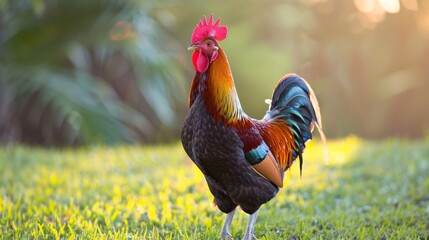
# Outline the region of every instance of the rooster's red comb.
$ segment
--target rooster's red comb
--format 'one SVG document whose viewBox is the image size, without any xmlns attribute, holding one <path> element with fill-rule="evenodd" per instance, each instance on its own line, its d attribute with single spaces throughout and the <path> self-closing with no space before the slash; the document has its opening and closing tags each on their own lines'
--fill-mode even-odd
<svg viewBox="0 0 429 240">
<path fill-rule="evenodd" d="M 212 13 L 208 21 L 207 20 L 206 16 L 199 22 L 193 31 L 191 39 L 192 44 L 193 43 L 199 42 L 202 40 L 207 37 L 212 37 L 218 41 L 221 41 L 225 39 L 227 35 L 227 27 L 225 26 L 219 26 L 220 22 L 220 18 L 217 19 L 215 23 L 213 23 L 213 15 Z"/>
</svg>

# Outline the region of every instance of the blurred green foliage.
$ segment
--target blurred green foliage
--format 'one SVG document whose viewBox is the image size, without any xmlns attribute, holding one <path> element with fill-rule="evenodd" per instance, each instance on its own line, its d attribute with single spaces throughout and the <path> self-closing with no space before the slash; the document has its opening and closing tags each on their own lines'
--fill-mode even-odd
<svg viewBox="0 0 429 240">
<path fill-rule="evenodd" d="M 229 29 L 228 38 L 220 44 L 228 55 L 242 104 L 248 115 L 257 118 L 262 117 L 267 108 L 264 99 L 269 98 L 278 79 L 288 72 L 296 72 L 308 80 L 315 90 L 321 105 L 324 127 L 328 137 L 338 137 L 353 133 L 366 137 L 376 138 L 390 136 L 422 137 L 429 128 L 429 98 L 425 96 L 429 83 L 429 2 L 421 0 L 367 0 L 341 1 L 337 0 L 263 1 L 212 1 L 201 5 L 201 1 L 147 0 L 122 1 L 116 0 L 72 1 L 58 0 L 0 1 L 0 141 L 52 145 L 170 140 L 177 139 L 186 110 L 187 90 L 193 75 L 190 53 L 185 52 L 194 26 L 204 14 L 215 13 Z"/>
<path fill-rule="evenodd" d="M 0 136 L 4 142 L 15 141 L 23 141 L 31 144 L 58 145 L 97 143 L 114 143 L 120 141 L 154 141 L 172 136 L 171 132 L 177 129 L 175 113 L 178 107 L 183 107 L 186 98 L 181 67 L 177 58 L 181 49 L 164 28 L 153 18 L 152 13 L 156 7 L 155 1 L 136 2 L 111 0 L 81 1 L 31 1 L 19 0 L 9 2 L 1 7 L 0 68 L 0 107 L 1 111 L 0 124 Z"/>
</svg>

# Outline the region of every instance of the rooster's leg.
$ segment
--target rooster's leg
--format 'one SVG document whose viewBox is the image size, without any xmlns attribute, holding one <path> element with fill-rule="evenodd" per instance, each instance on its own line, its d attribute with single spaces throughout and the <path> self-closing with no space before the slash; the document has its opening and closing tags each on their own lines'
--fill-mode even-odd
<svg viewBox="0 0 429 240">
<path fill-rule="evenodd" d="M 256 239 L 253 232 L 257 217 L 258 213 L 259 210 L 250 215 L 248 224 L 246 229 L 246 233 L 244 237 L 243 236 L 243 240 L 249 240 Z"/>
<path fill-rule="evenodd" d="M 236 210 L 235 208 L 234 210 L 233 210 L 227 214 L 224 225 L 222 228 L 220 236 L 221 239 L 232 238 L 232 236 L 229 231 L 230 227 L 234 214 Z"/>
</svg>

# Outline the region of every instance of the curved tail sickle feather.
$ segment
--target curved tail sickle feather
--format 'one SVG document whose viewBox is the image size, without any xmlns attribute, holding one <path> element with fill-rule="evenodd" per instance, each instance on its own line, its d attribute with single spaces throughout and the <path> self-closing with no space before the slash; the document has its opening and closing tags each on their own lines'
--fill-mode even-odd
<svg viewBox="0 0 429 240">
<path fill-rule="evenodd" d="M 264 129 L 272 129 L 272 131 L 262 130 L 264 139 L 270 147 L 280 166 L 285 170 L 289 168 L 298 156 L 300 160 L 300 172 L 302 175 L 302 169 L 303 159 L 302 154 L 305 148 L 305 143 L 312 138 L 312 131 L 316 125 L 321 137 L 323 145 L 325 157 L 325 161 L 328 161 L 328 156 L 326 144 L 326 138 L 323 132 L 320 110 L 317 99 L 310 85 L 302 78 L 295 74 L 287 74 L 279 81 L 273 92 L 272 100 L 268 100 L 269 109 L 263 119 L 266 123 Z M 293 135 L 288 139 L 280 136 L 281 130 L 275 128 L 282 125 L 287 125 Z M 292 139 L 292 151 L 286 155 L 284 149 L 288 148 L 287 146 Z M 273 134 L 278 136 L 273 139 Z"/>
</svg>

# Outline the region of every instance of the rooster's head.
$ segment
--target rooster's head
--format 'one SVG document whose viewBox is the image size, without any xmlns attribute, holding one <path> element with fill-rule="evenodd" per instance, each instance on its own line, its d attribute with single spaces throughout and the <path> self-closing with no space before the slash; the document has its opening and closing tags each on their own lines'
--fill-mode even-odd
<svg viewBox="0 0 429 240">
<path fill-rule="evenodd" d="M 227 26 L 219 26 L 221 18 L 218 18 L 214 24 L 213 22 L 213 13 L 207 22 L 206 16 L 199 22 L 193 31 L 191 39 L 191 44 L 187 50 L 194 50 L 192 58 L 194 66 L 196 71 L 201 73 L 205 72 L 208 68 L 210 63 L 214 61 L 217 57 L 219 48 L 218 41 L 221 41 L 225 39 L 227 35 Z"/>
</svg>

